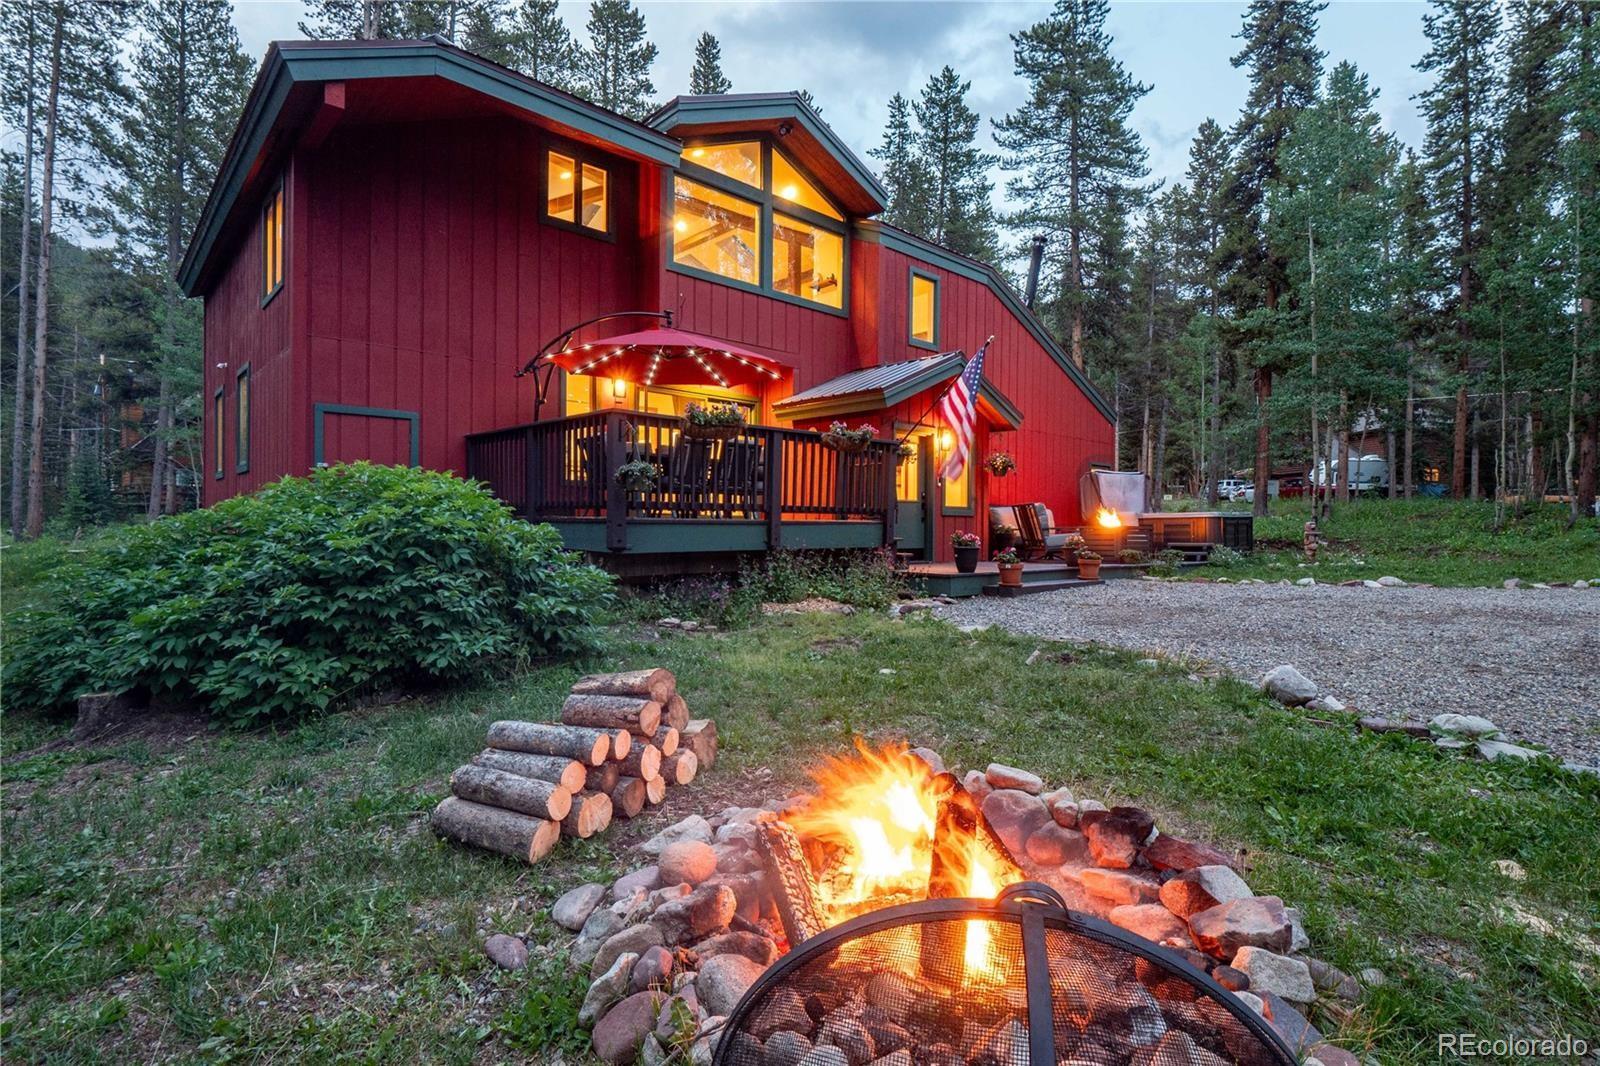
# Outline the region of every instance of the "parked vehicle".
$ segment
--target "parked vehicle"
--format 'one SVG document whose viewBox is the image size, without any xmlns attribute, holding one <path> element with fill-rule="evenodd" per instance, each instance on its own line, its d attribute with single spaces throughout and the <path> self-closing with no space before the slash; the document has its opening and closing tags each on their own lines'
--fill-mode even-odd
<svg viewBox="0 0 1600 1066">
<path fill-rule="evenodd" d="M 1239 495 L 1250 483 L 1242 479 L 1229 478 L 1218 480 L 1218 499 L 1227 500 L 1242 498 Z"/>
<path fill-rule="evenodd" d="M 1350 456 L 1345 462 L 1345 477 L 1341 478 L 1336 470 L 1332 485 L 1337 488 L 1347 479 L 1353 493 L 1381 492 L 1387 489 L 1389 481 L 1389 468 L 1386 458 L 1373 454 Z M 1319 488 L 1327 484 L 1328 462 L 1320 462 L 1313 472 L 1314 482 Z"/>
</svg>

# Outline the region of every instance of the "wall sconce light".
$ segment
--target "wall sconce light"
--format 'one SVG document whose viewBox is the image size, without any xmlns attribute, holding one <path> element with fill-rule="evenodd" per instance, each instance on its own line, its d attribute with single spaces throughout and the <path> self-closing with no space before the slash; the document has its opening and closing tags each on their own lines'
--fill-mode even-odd
<svg viewBox="0 0 1600 1066">
<path fill-rule="evenodd" d="M 939 439 L 940 450 L 944 452 L 948 452 L 953 448 L 954 440 L 953 434 L 950 430 L 946 429 L 940 432 Z"/>
<path fill-rule="evenodd" d="M 620 400 L 626 398 L 627 394 L 627 383 L 624 379 L 616 378 L 611 381 L 611 389 L 613 397 Z"/>
</svg>

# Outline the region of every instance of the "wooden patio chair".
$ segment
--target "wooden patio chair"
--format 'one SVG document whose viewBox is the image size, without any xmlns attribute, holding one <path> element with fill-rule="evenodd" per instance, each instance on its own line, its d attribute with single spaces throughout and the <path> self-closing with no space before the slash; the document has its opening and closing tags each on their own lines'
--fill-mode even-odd
<svg viewBox="0 0 1600 1066">
<path fill-rule="evenodd" d="M 698 517 L 706 508 L 711 468 L 711 441 L 680 437 L 671 449 L 666 472 L 666 489 L 671 499 L 674 513 L 677 517 L 686 518 Z"/>
<path fill-rule="evenodd" d="M 1047 531 L 1045 523 L 1048 512 L 1042 503 L 1016 504 L 1014 511 L 1018 520 L 1018 526 L 1021 542 L 1019 553 L 1025 559 L 1062 559 L 1068 538 L 1066 533 L 1057 533 L 1052 530 Z"/>
<path fill-rule="evenodd" d="M 747 518 L 754 517 L 760 507 L 765 472 L 759 441 L 734 439 L 724 442 L 712 468 L 710 478 L 710 491 L 725 518 L 730 517 L 736 512 Z"/>
</svg>

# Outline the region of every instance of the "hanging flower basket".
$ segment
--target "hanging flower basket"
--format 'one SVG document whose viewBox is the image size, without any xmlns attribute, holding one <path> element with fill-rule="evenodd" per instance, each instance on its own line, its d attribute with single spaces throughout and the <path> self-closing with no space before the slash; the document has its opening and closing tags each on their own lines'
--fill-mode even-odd
<svg viewBox="0 0 1600 1066">
<path fill-rule="evenodd" d="M 821 442 L 825 446 L 844 453 L 858 453 L 864 451 L 877 437 L 877 429 L 866 423 L 852 430 L 844 422 L 836 421 L 821 436 Z"/>
<path fill-rule="evenodd" d="M 997 477 L 1005 477 L 1018 468 L 1014 458 L 1005 452 L 996 452 L 990 454 L 984 462 L 991 474 Z"/>
<path fill-rule="evenodd" d="M 641 460 L 636 460 L 624 464 L 618 468 L 615 474 L 615 481 L 627 491 L 641 493 L 653 489 L 658 483 L 661 471 L 656 464 Z"/>
<path fill-rule="evenodd" d="M 684 438 L 725 441 L 743 433 L 748 425 L 743 411 L 731 404 L 708 406 L 693 402 L 686 405 L 681 431 Z"/>
<path fill-rule="evenodd" d="M 897 465 L 903 465 L 917 454 L 917 447 L 909 442 L 903 442 L 897 447 L 896 457 Z"/>
</svg>

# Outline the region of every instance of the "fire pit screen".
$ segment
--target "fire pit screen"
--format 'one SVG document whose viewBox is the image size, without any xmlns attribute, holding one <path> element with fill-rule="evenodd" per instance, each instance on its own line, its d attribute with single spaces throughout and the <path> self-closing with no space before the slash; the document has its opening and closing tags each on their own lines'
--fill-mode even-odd
<svg viewBox="0 0 1600 1066">
<path fill-rule="evenodd" d="M 1068 910 L 1055 891 L 1034 881 L 1010 885 L 995 899 L 934 899 L 875 910 L 809 938 L 762 974 L 730 1016 L 716 1055 L 717 1066 L 749 1066 L 801 1060 L 814 1045 L 831 1044 L 852 1064 L 904 1052 L 898 1061 L 931 1066 L 978 1063 L 988 1066 L 1206 1066 L 1225 1063 L 1282 1066 L 1296 1061 L 1266 1023 L 1207 976 L 1178 957 L 1106 923 Z"/>
</svg>

